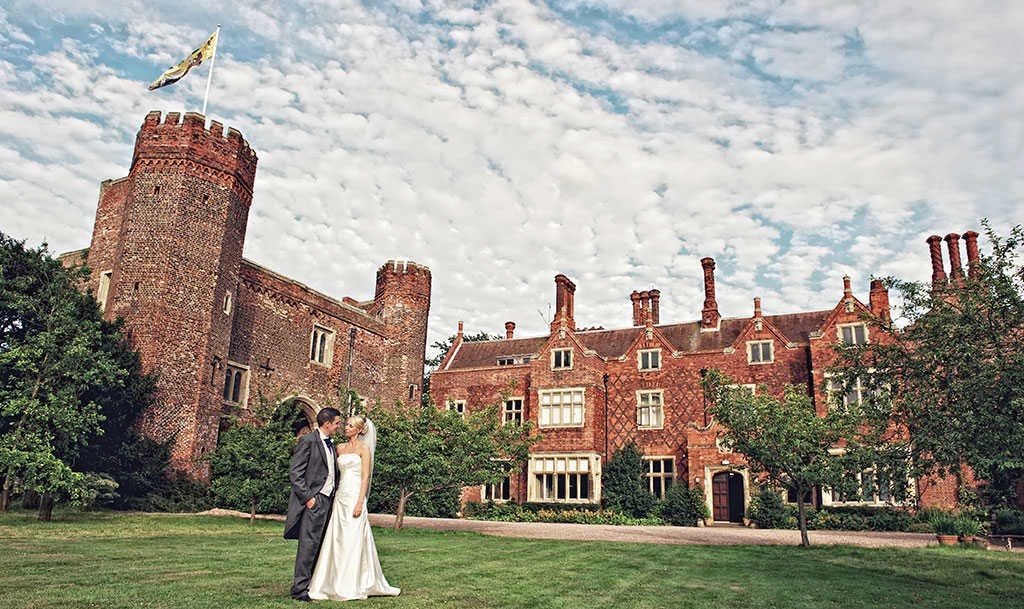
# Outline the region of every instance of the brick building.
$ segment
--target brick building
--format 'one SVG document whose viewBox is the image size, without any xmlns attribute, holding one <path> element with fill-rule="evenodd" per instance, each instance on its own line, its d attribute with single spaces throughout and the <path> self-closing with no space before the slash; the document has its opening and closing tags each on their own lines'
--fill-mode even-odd
<svg viewBox="0 0 1024 609">
<path fill-rule="evenodd" d="M 418 400 L 422 377 L 431 289 L 430 270 L 409 261 L 387 261 L 377 272 L 374 299 L 365 302 L 333 298 L 241 257 L 258 158 L 239 132 L 212 121 L 208 130 L 203 115 L 150 112 L 138 133 L 128 176 L 102 182 L 90 248 L 63 255 L 64 264 L 86 263 L 91 270 L 87 286 L 96 296 L 107 318 L 122 317 L 132 345 L 140 352 L 145 370 L 158 373 L 157 403 L 142 414 L 138 425 L 145 434 L 160 440 L 173 438 L 172 467 L 201 479 L 208 477 L 206 465 L 196 460 L 215 448 L 224 411 L 243 412 L 262 395 L 274 400 L 290 400 L 311 420 L 322 406 L 337 402 L 340 391 L 350 387 L 368 401 Z"/>
<path fill-rule="evenodd" d="M 574 312 L 575 284 L 563 274 L 555 277 L 556 314 L 548 335 L 516 339 L 514 322 L 506 322 L 506 339 L 481 342 L 463 341 L 461 322 L 455 342 L 431 379 L 431 393 L 438 404 L 469 413 L 502 398 L 504 421 L 533 420 L 543 437 L 533 448 L 526 466 L 501 484 L 467 490 L 467 499 L 513 500 L 523 502 L 599 503 L 602 467 L 617 449 L 634 440 L 643 453 L 649 490 L 659 497 L 676 480 L 703 486 L 714 521 L 742 521 L 751 496 L 751 480 L 742 456 L 731 452 L 719 440 L 719 427 L 709 415 L 701 381 L 708 369 L 722 370 L 751 392 L 766 391 L 781 399 L 787 384 L 805 385 L 820 412 L 827 408 L 829 384 L 825 371 L 833 362 L 832 346 L 839 342 L 860 343 L 877 340 L 863 320 L 864 313 L 889 316 L 888 292 L 879 279 L 871 282 L 867 304 L 855 296 L 848 276 L 832 309 L 776 315 L 765 315 L 759 298 L 754 298 L 750 317 L 722 318 L 717 305 L 713 259 L 703 258 L 705 302 L 698 321 L 669 324 L 660 323 L 660 290 L 631 293 L 633 327 L 613 330 L 577 328 Z M 915 486 L 924 505 L 952 505 L 950 482 L 920 479 Z M 814 502 L 823 505 L 883 505 L 891 502 L 884 487 L 853 501 L 817 490 Z M 959 269 L 958 235 L 948 237 L 953 273 Z M 977 259 L 976 233 L 965 234 L 971 263 Z M 937 241 L 930 241 L 934 263 L 941 274 L 942 262 Z M 870 472 L 863 472 L 864 490 L 874 486 L 866 482 Z M 861 399 L 858 390 L 842 399 Z"/>
</svg>

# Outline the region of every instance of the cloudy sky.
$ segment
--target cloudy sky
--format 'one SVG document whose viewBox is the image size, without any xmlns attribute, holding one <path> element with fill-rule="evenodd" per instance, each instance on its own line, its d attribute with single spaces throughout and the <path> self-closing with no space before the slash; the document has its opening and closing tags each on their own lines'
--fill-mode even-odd
<svg viewBox="0 0 1024 609">
<path fill-rule="evenodd" d="M 553 275 L 561 271 L 577 282 L 576 315 L 578 325 L 630 326 L 632 289 L 661 289 L 663 323 L 698 319 L 703 298 L 699 258 L 711 255 L 718 263 L 718 300 L 724 316 L 749 316 L 752 296 L 762 296 L 767 314 L 833 307 L 848 273 L 863 300 L 872 275 L 925 280 L 930 276 L 926 236 L 977 229 L 984 216 L 1000 231 L 1020 221 L 1024 191 L 1024 63 L 1019 60 L 1024 1 L 770 0 L 436 1 L 266 0 L 221 11 L 210 3 L 68 0 L 32 3 L 12 0 L 0 7 L 0 231 L 62 251 L 88 246 L 100 180 L 127 174 L 134 135 L 148 110 L 199 111 L 208 71 L 205 65 L 174 85 L 150 93 L 145 86 L 223 25 L 208 115 L 241 131 L 261 157 L 244 255 L 335 297 L 372 298 L 375 269 L 388 258 L 412 259 L 433 269 L 431 341 L 452 333 L 461 318 L 469 331 L 502 332 L 505 320 L 516 320 L 520 336 L 544 333 L 554 295 Z"/>
</svg>

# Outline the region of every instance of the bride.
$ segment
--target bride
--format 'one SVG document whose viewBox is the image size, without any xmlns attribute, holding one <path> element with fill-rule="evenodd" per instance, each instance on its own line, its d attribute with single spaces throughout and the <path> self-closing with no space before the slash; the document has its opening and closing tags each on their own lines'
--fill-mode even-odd
<svg viewBox="0 0 1024 609">
<path fill-rule="evenodd" d="M 308 595 L 312 599 L 350 600 L 365 599 L 369 596 L 397 596 L 401 590 L 389 585 L 381 569 L 375 544 L 366 511 L 366 498 L 371 477 L 376 439 L 376 430 L 372 421 L 361 415 L 354 415 L 347 419 L 344 432 L 349 442 L 337 446 L 337 473 L 339 480 L 331 515 L 310 584 Z"/>
</svg>

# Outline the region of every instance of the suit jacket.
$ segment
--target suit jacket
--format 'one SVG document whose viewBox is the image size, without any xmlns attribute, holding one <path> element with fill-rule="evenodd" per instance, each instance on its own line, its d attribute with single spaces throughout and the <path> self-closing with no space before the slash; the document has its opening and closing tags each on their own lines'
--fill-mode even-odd
<svg viewBox="0 0 1024 609">
<path fill-rule="evenodd" d="M 284 535 L 285 539 L 298 539 L 300 525 L 307 501 L 321 491 L 329 474 L 329 467 L 324 443 L 318 430 L 314 429 L 300 438 L 297 443 L 291 461 L 289 473 L 291 489 Z"/>
</svg>

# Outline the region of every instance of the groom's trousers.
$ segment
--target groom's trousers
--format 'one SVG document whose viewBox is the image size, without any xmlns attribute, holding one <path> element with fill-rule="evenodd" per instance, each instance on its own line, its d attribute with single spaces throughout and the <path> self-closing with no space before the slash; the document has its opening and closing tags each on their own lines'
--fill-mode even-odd
<svg viewBox="0 0 1024 609">
<path fill-rule="evenodd" d="M 291 592 L 292 597 L 300 597 L 307 594 L 312 574 L 320 549 L 333 504 L 333 498 L 317 492 L 315 507 L 304 509 L 299 529 L 298 546 L 295 564 L 293 584 Z"/>
</svg>

